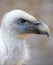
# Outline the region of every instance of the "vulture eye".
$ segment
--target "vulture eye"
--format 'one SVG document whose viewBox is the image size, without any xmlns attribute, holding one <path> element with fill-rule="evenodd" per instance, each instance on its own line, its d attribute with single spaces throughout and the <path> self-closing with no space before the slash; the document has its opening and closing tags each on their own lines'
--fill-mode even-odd
<svg viewBox="0 0 53 65">
<path fill-rule="evenodd" d="M 21 23 L 25 23 L 27 21 L 25 19 L 21 19 L 20 21 Z"/>
<path fill-rule="evenodd" d="M 17 21 L 20 21 L 17 23 L 21 24 L 23 24 L 27 21 L 26 20 L 21 18 Z"/>
</svg>

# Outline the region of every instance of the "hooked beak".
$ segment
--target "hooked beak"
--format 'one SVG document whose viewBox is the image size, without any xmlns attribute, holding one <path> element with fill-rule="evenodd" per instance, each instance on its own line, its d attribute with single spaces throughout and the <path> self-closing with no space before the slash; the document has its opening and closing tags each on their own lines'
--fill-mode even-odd
<svg viewBox="0 0 53 65">
<path fill-rule="evenodd" d="M 35 34 L 40 34 L 47 35 L 47 37 L 49 37 L 50 31 L 49 32 L 49 27 L 44 23 L 36 22 L 32 22 L 32 24 L 29 28 L 31 29 L 28 30 Z"/>
<path fill-rule="evenodd" d="M 38 27 L 39 34 L 43 34 L 47 35 L 48 38 L 50 34 L 49 27 L 44 23 L 39 23 L 37 29 Z"/>
</svg>

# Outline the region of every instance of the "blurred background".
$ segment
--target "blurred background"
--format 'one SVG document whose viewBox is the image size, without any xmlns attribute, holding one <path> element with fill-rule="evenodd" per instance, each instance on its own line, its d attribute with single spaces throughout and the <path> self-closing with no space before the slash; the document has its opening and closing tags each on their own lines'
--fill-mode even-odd
<svg viewBox="0 0 53 65">
<path fill-rule="evenodd" d="M 30 51 L 31 57 L 32 58 L 28 61 L 27 65 L 53 65 L 53 0 L 0 0 L 0 22 L 1 20 L 1 19 L 5 13 L 11 10 L 16 9 L 20 9 L 25 11 L 37 18 L 40 22 L 44 22 L 45 23 L 49 26 L 50 30 L 50 36 L 48 39 L 46 36 L 42 35 L 33 35 L 28 38 L 27 39 L 27 44 L 29 44 L 29 48 L 31 52 Z"/>
</svg>

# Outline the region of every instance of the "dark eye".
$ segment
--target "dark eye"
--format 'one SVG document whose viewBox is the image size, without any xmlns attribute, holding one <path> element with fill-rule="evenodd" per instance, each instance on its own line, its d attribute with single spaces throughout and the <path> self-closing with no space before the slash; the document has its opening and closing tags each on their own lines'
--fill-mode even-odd
<svg viewBox="0 0 53 65">
<path fill-rule="evenodd" d="M 21 19 L 20 21 L 21 23 L 25 23 L 27 21 L 25 19 Z"/>
<path fill-rule="evenodd" d="M 19 24 L 23 24 L 27 21 L 24 19 L 20 18 L 18 21 Z"/>
</svg>

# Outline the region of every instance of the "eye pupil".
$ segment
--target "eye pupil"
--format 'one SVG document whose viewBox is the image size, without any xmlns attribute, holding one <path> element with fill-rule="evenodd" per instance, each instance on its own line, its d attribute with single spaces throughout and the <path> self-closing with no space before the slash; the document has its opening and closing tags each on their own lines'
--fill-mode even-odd
<svg viewBox="0 0 53 65">
<path fill-rule="evenodd" d="M 25 23 L 26 22 L 23 18 L 21 21 L 21 23 Z"/>
<path fill-rule="evenodd" d="M 18 21 L 19 24 L 23 24 L 27 21 L 24 19 L 20 18 Z"/>
<path fill-rule="evenodd" d="M 21 21 L 21 23 L 25 23 L 26 22 L 23 18 Z"/>
</svg>

